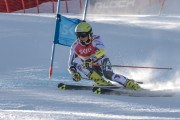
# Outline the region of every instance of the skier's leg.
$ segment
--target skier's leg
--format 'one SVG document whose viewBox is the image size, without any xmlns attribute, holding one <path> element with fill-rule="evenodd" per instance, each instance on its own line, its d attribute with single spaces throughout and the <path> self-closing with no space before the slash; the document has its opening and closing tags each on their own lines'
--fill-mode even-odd
<svg viewBox="0 0 180 120">
<path fill-rule="evenodd" d="M 73 61 L 76 68 L 79 72 L 81 72 L 86 75 L 89 79 L 94 80 L 94 82 L 98 85 L 109 85 L 110 83 L 104 80 L 101 75 L 102 74 L 98 73 L 96 69 L 93 68 L 95 67 L 91 68 L 85 68 L 83 65 L 83 61 L 79 58 L 75 58 L 74 61 Z"/>
<path fill-rule="evenodd" d="M 125 77 L 121 75 L 117 74 L 113 72 L 109 58 L 104 58 L 102 62 L 103 63 L 102 66 L 103 73 L 106 78 L 110 80 L 115 81 L 119 83 L 125 87 L 129 89 L 137 90 L 140 89 L 140 86 L 133 80 L 128 79 Z"/>
<path fill-rule="evenodd" d="M 107 58 L 107 57 L 103 59 L 102 62 L 102 67 L 103 73 L 106 78 L 110 80 L 115 81 L 123 85 L 125 84 L 126 80 L 126 78 L 124 76 L 116 74 L 113 72 L 109 58 Z"/>
</svg>

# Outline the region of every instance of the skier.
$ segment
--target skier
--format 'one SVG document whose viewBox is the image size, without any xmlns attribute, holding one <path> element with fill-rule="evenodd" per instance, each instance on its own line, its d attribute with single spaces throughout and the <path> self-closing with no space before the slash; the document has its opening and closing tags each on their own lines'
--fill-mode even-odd
<svg viewBox="0 0 180 120">
<path fill-rule="evenodd" d="M 137 90 L 141 88 L 134 80 L 128 79 L 125 77 L 121 75 L 114 73 L 111 67 L 110 59 L 106 56 L 105 51 L 104 45 L 101 41 L 100 36 L 94 35 L 93 34 L 91 25 L 86 22 L 81 22 L 76 26 L 75 31 L 77 38 L 77 39 L 72 45 L 70 50 L 70 54 L 68 63 L 69 69 L 68 69 L 71 74 L 74 81 L 79 81 L 83 78 L 82 77 L 80 73 L 82 73 L 88 77 L 89 79 L 94 80 L 96 84 L 101 85 L 107 85 L 112 84 L 103 79 L 103 75 L 106 79 L 118 82 L 126 88 L 134 90 Z M 93 65 L 95 64 L 96 66 Z"/>
</svg>

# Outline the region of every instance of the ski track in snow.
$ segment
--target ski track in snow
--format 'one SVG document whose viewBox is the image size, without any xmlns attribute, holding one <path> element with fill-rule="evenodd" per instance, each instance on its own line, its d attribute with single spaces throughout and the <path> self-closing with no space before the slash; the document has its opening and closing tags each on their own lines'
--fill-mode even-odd
<svg viewBox="0 0 180 120">
<path fill-rule="evenodd" d="M 17 120 L 31 119 L 38 120 L 40 119 L 57 120 L 61 119 L 68 120 L 70 119 L 75 120 L 83 119 L 90 120 L 94 119 L 99 120 L 104 120 L 109 119 L 116 120 L 122 119 L 122 120 L 126 119 L 161 120 L 167 120 L 165 119 L 174 120 L 179 119 L 180 108 L 175 105 L 170 105 L 178 102 L 179 94 L 176 94 L 175 99 L 172 97 L 149 97 L 134 97 L 122 96 L 110 95 L 112 96 L 104 95 L 96 95 L 89 91 L 59 91 L 56 87 L 59 81 L 53 80 L 52 81 L 48 80 L 46 76 L 41 75 L 47 70 L 42 67 L 27 67 L 29 68 L 19 69 L 17 71 L 11 72 L 7 75 L 11 74 L 10 78 L 5 77 L 4 82 L 8 86 L 1 85 L 1 89 L 0 93 L 2 97 L 0 99 L 1 103 L 0 104 L 0 119 L 5 120 L 12 120 L 19 119 Z M 16 76 L 21 75 L 21 78 Z M 62 81 L 67 82 L 67 79 Z M 31 72 L 32 76 L 28 73 Z"/>
<path fill-rule="evenodd" d="M 37 87 L 25 89 L 20 87 L 21 88 L 12 88 L 11 90 L 1 89 L 1 96 L 5 96 L 0 99 L 1 102 L 0 107 L 1 108 L 0 113 L 1 114 L 0 118 L 5 120 L 18 118 L 19 119 L 60 119 L 90 119 L 88 120 L 95 119 L 152 119 L 179 119 L 175 117 L 179 117 L 180 109 L 178 108 L 170 108 L 167 106 L 157 107 L 162 105 L 158 103 L 162 101 L 167 102 L 170 100 L 174 102 L 172 97 L 168 98 L 158 98 L 136 97 L 130 98 L 132 97 L 111 96 L 111 97 L 104 95 L 95 95 L 88 91 L 60 91 L 56 89 L 52 86 L 47 88 L 41 87 L 37 88 Z M 137 102 L 141 100 L 148 100 L 145 102 Z M 150 104 L 156 104 L 159 106 L 152 105 Z M 152 102 L 154 100 L 157 102 Z M 10 94 L 11 96 L 7 95 Z"/>
<path fill-rule="evenodd" d="M 134 116 L 118 115 L 106 114 L 90 113 L 83 112 L 59 111 L 40 111 L 22 110 L 4 110 L 6 111 L 2 111 L 2 119 L 6 120 L 10 120 L 9 119 L 6 115 L 9 114 L 11 115 L 10 119 L 17 119 L 22 120 L 27 119 L 31 119 L 35 120 L 44 119 L 52 120 L 57 119 L 62 119 L 67 120 L 71 119 L 72 120 L 82 119 L 90 120 L 95 119 L 97 120 L 102 119 L 106 120 L 107 119 L 111 119 L 113 120 L 118 119 L 116 120 L 124 119 L 139 120 L 137 119 L 150 120 L 154 119 L 159 120 L 178 120 L 177 118 L 169 117 L 160 117 L 142 116 Z M 15 114 L 17 115 L 14 115 Z M 5 116 L 7 117 L 4 117 Z M 53 116 L 53 119 L 52 118 Z"/>
</svg>

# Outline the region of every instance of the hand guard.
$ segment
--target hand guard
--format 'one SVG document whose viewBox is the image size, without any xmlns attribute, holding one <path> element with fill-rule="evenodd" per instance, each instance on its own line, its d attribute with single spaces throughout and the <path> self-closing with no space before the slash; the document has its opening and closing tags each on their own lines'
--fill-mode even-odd
<svg viewBox="0 0 180 120">
<path fill-rule="evenodd" d="M 90 57 L 90 59 L 87 59 L 87 60 L 83 62 L 83 67 L 86 68 L 92 68 L 93 61 Z"/>
<path fill-rule="evenodd" d="M 72 77 L 74 81 L 78 82 L 79 81 L 81 80 L 82 76 L 81 77 L 80 73 L 76 72 L 77 73 L 74 73 Z"/>
</svg>

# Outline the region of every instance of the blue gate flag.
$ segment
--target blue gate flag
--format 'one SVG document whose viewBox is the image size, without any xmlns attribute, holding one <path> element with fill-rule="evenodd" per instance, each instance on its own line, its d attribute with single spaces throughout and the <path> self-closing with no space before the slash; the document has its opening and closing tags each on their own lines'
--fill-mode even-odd
<svg viewBox="0 0 180 120">
<path fill-rule="evenodd" d="M 77 38 L 75 34 L 75 29 L 76 25 L 80 23 L 81 21 L 80 19 L 72 18 L 68 18 L 64 16 L 61 16 L 57 19 L 56 24 L 56 28 L 54 40 L 54 44 L 58 44 L 66 46 L 71 46 L 73 43 Z"/>
</svg>

